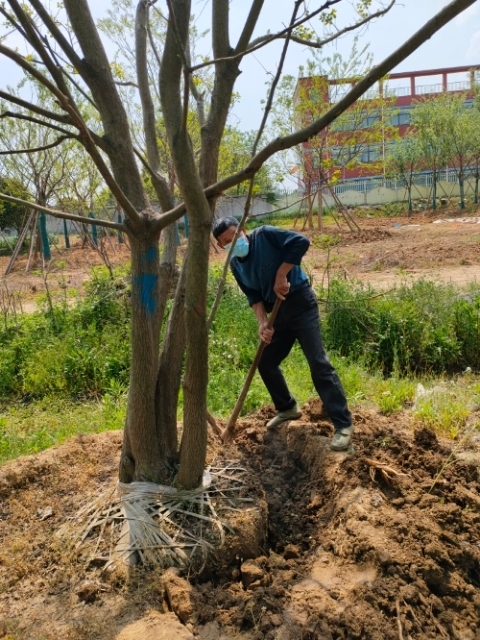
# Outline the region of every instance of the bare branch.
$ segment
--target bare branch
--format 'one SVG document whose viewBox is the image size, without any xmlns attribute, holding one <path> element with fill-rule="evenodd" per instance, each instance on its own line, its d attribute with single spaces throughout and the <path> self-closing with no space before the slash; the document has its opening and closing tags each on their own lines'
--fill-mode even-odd
<svg viewBox="0 0 480 640">
<path fill-rule="evenodd" d="M 8 151 L 0 151 L 0 155 L 11 155 L 29 153 L 34 153 L 47 150 L 56 147 L 60 144 L 67 139 L 76 138 L 72 135 L 64 135 L 58 137 L 55 141 L 47 145 L 42 146 L 34 148 L 25 149 Z"/>
<path fill-rule="evenodd" d="M 75 69 L 81 65 L 81 60 L 55 22 L 48 13 L 40 0 L 30 0 L 30 4 L 32 5 L 52 36 L 62 49 Z"/>
<path fill-rule="evenodd" d="M 243 51 L 247 48 L 261 12 L 265 0 L 253 0 L 253 2 L 242 32 L 235 48 L 235 55 Z"/>
<path fill-rule="evenodd" d="M 423 26 L 401 46 L 377 66 L 373 67 L 370 72 L 351 89 L 345 96 L 328 111 L 309 125 L 290 135 L 273 140 L 256 155 L 244 169 L 204 189 L 205 196 L 209 199 L 217 197 L 230 188 L 252 178 L 269 158 L 279 151 L 291 148 L 310 139 L 330 124 L 380 79 L 384 77 L 394 68 L 455 17 L 474 4 L 475 0 L 453 0 Z M 179 219 L 185 211 L 185 204 L 181 203 L 161 216 L 159 224 L 163 227 Z"/>
<path fill-rule="evenodd" d="M 141 0 L 138 4 L 135 19 L 135 32 L 136 68 L 139 92 L 142 108 L 143 123 L 148 160 L 147 164 L 162 210 L 166 210 L 172 206 L 173 201 L 168 186 L 160 173 L 160 158 L 157 143 L 155 109 L 150 89 L 147 66 L 147 45 L 149 4 L 148 0 Z M 134 149 L 137 156 L 145 163 L 140 153 Z"/>
<path fill-rule="evenodd" d="M 69 213 L 63 212 L 34 203 L 2 193 L 0 193 L 0 199 L 12 203 L 17 204 L 43 212 L 58 218 L 76 221 L 85 224 L 92 224 L 122 231 L 128 233 L 128 228 L 124 225 L 106 220 L 89 218 Z"/>
<path fill-rule="evenodd" d="M 294 42 L 313 48 L 322 48 L 327 44 L 339 38 L 347 33 L 358 29 L 373 20 L 386 14 L 392 8 L 396 1 L 397 0 L 391 0 L 390 5 L 386 8 L 368 16 L 362 20 L 338 31 L 326 38 L 320 41 L 316 41 L 306 40 L 292 34 L 291 39 Z"/>
<path fill-rule="evenodd" d="M 220 57 L 194 66 L 189 70 L 192 72 L 196 71 L 202 68 L 223 62 L 236 60 L 256 51 L 264 46 L 277 39 L 283 38 L 288 33 L 317 15 L 318 14 L 343 0 L 328 0 L 320 8 L 300 19 L 293 25 L 275 34 L 265 36 L 256 40 L 248 46 L 245 50 L 238 52 L 231 56 Z M 257 40 L 261 41 L 257 44 Z"/>
<path fill-rule="evenodd" d="M 1 114 L 0 113 L 0 118 L 5 118 L 10 117 L 31 122 L 48 128 L 59 132 L 63 134 L 64 136 L 74 138 L 79 140 L 78 136 L 63 128 L 40 119 L 28 115 L 7 110 Z"/>
<path fill-rule="evenodd" d="M 183 64 L 184 76 L 184 94 L 183 117 L 183 129 L 185 134 L 187 130 L 188 110 L 189 86 L 189 78 L 190 70 L 188 66 L 188 60 L 177 23 L 171 0 L 167 0 L 169 11 L 170 20 Z"/>
<path fill-rule="evenodd" d="M 49 90 L 52 94 L 56 96 L 60 102 L 65 102 L 65 97 L 59 89 L 44 75 L 35 67 L 28 62 L 18 53 L 0 43 L 0 54 L 2 54 L 9 58 Z"/>
<path fill-rule="evenodd" d="M 51 75 L 62 94 L 70 100 L 72 107 L 77 108 L 74 102 L 64 78 L 61 68 L 56 63 L 50 56 L 42 41 L 42 36 L 39 32 L 37 26 L 30 15 L 29 16 L 17 0 L 8 0 L 9 4 L 14 12 L 26 33 L 26 38 L 29 43 L 37 52 L 45 66 Z"/>
<path fill-rule="evenodd" d="M 291 30 L 287 34 L 275 77 L 270 88 L 269 94 L 265 108 L 261 124 L 257 133 L 252 150 L 252 155 L 255 155 L 257 147 L 262 135 L 271 109 L 276 88 L 280 79 L 282 72 L 284 63 L 290 40 Z M 290 23 L 290 28 L 295 22 L 296 16 L 300 7 L 304 0 L 296 0 Z"/>
<path fill-rule="evenodd" d="M 17 105 L 44 117 L 65 124 L 73 124 L 69 116 L 60 114 L 44 109 L 33 103 L 26 101 L 15 95 L 0 90 L 0 98 Z"/>
<path fill-rule="evenodd" d="M 135 83 L 131 81 L 115 81 L 115 85 L 120 86 L 130 86 L 138 89 L 138 85 Z"/>
<path fill-rule="evenodd" d="M 229 40 L 229 0 L 213 0 L 212 11 L 212 29 L 213 51 L 215 57 L 218 58 L 228 55 L 231 51 Z"/>
</svg>

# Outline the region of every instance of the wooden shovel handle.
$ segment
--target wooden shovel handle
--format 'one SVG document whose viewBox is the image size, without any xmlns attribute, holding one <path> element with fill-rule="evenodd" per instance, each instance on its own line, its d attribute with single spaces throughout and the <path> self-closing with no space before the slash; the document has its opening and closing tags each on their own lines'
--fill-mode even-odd
<svg viewBox="0 0 480 640">
<path fill-rule="evenodd" d="M 226 427 L 222 434 L 222 438 L 224 442 L 231 440 L 236 421 L 242 408 L 251 383 L 265 347 L 266 343 L 261 341 L 259 345 L 255 356 L 242 389 Z M 282 301 L 280 298 L 277 298 L 271 313 L 268 319 L 267 330 L 272 328 Z"/>
</svg>

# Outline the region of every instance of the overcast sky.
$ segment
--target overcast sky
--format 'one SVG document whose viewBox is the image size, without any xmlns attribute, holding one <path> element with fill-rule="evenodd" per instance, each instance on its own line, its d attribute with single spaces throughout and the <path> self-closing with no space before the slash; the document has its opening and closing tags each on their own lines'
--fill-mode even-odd
<svg viewBox="0 0 480 640">
<path fill-rule="evenodd" d="M 403 71 L 480 64 L 480 0 L 445 27 L 400 65 L 395 71 Z M 446 4 L 449 0 L 399 0 L 399 4 L 392 9 L 389 14 L 361 31 L 361 44 L 369 43 L 375 64 L 391 53 Z M 262 114 L 260 100 L 265 97 L 265 82 L 275 74 L 282 43 L 272 43 L 242 61 L 242 73 L 235 87 L 242 98 L 234 108 L 236 123 L 243 129 L 248 130 L 258 127 Z M 266 0 L 256 35 L 262 35 L 268 31 L 276 32 L 289 22 L 294 0 Z M 239 34 L 234 32 L 242 27 L 248 8 L 251 4 L 250 0 L 231 0 L 230 5 L 233 44 Z M 297 75 L 299 65 L 305 64 L 309 52 L 299 45 L 292 42 L 284 68 L 285 73 Z M 211 9 L 211 0 L 192 0 L 192 11 L 198 18 L 199 29 L 208 28 Z M 346 57 L 350 53 L 352 37 L 344 37 L 325 50 L 326 56 L 336 49 Z M 9 63 L 2 59 L 2 71 L 0 85 L 15 84 L 18 80 Z M 111 5 L 110 0 L 96 0 L 89 2 L 96 17 L 101 17 Z M 352 14 L 350 0 L 343 0 L 338 6 L 340 11 Z M 164 0 L 160 0 L 157 6 L 167 5 Z M 312 20 L 312 26 L 318 26 L 318 20 Z M 318 5 L 310 0 L 310 7 Z M 206 46 L 211 41 L 208 35 Z"/>
</svg>

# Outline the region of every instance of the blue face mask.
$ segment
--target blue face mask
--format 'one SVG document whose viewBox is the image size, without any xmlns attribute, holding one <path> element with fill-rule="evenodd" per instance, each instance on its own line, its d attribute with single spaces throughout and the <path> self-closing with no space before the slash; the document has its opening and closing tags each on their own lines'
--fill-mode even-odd
<svg viewBox="0 0 480 640">
<path fill-rule="evenodd" d="M 249 252 L 249 244 L 245 236 L 240 236 L 237 240 L 231 257 L 236 257 L 243 258 L 247 256 Z M 231 243 L 224 247 L 227 252 L 230 249 Z"/>
</svg>

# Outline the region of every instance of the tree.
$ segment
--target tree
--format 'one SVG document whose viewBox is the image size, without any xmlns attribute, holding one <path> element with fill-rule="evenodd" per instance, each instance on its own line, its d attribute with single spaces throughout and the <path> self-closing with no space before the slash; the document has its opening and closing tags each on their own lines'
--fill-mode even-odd
<svg viewBox="0 0 480 640">
<path fill-rule="evenodd" d="M 53 129 L 40 126 L 33 112 L 21 105 L 14 114 L 8 109 L 5 101 L 0 100 L 0 164 L 2 173 L 16 184 L 22 184 L 28 199 L 43 206 L 57 206 L 76 211 L 82 207 L 92 211 L 96 199 L 105 184 L 91 159 L 83 154 L 78 155 L 78 142 L 67 132 L 60 132 Z M 59 111 L 50 96 L 39 83 L 30 83 L 29 87 L 36 101 L 54 112 Z M 39 232 L 36 237 L 38 250 L 41 242 L 44 249 L 44 256 L 50 254 L 45 213 L 41 213 L 38 222 Z M 21 102 L 20 93 L 26 82 L 21 82 L 16 91 L 10 90 L 15 98 Z M 89 112 L 84 100 L 80 105 L 84 114 Z M 35 221 L 32 225 L 32 243 L 35 237 Z"/>
<path fill-rule="evenodd" d="M 310 201 L 308 218 L 311 228 L 313 224 L 311 214 L 314 196 L 318 193 L 319 215 L 319 229 L 321 212 L 321 193 L 324 185 L 332 186 L 342 179 L 345 170 L 365 166 L 363 157 L 368 151 L 369 159 L 375 149 L 375 162 L 368 162 L 369 171 L 376 167 L 380 173 L 384 169 L 386 141 L 394 137 L 395 131 L 389 124 L 392 101 L 387 96 L 383 82 L 380 90 L 367 93 L 332 123 L 297 149 L 297 155 L 302 168 L 304 188 Z M 332 105 L 339 101 L 351 85 L 366 75 L 373 64 L 373 57 L 368 51 L 368 44 L 361 48 L 356 37 L 349 55 L 346 59 L 337 51 L 331 57 L 315 51 L 305 66 L 299 69 L 299 81 L 292 76 L 284 76 L 280 84 L 273 110 L 272 132 L 277 135 L 285 135 L 286 130 L 298 128 L 314 121 Z"/>
<path fill-rule="evenodd" d="M 10 26 L 26 40 L 38 64 L 0 40 L 0 54 L 9 58 L 44 86 L 58 103 L 60 114 L 38 104 L 28 106 L 45 127 L 59 127 L 84 147 L 126 215 L 125 225 L 96 220 L 95 224 L 123 230 L 129 237 L 132 261 L 132 360 L 127 413 L 119 474 L 121 480 L 172 483 L 172 466 L 180 459 L 175 482 L 185 488 L 197 487 L 201 480 L 206 456 L 206 394 L 208 375 L 207 288 L 210 233 L 215 197 L 245 180 L 253 180 L 265 162 L 279 150 L 292 147 L 316 135 L 423 42 L 475 0 L 455 0 L 383 62 L 376 66 L 340 101 L 306 127 L 286 137 L 275 139 L 255 153 L 249 163 L 236 173 L 217 182 L 219 151 L 242 58 L 277 38 L 317 47 L 355 26 L 331 29 L 331 35 L 308 42 L 293 31 L 307 20 L 312 21 L 316 15 L 330 16 L 333 8 L 346 4 L 339 0 L 329 0 L 313 11 L 300 13 L 304 2 L 295 2 L 289 26 L 279 33 L 252 39 L 264 1 L 253 0 L 236 45 L 229 41 L 229 0 L 215 0 L 212 4 L 212 42 L 214 59 L 195 64 L 189 59 L 188 40 L 191 11 L 190 0 L 168 0 L 167 25 L 157 90 L 168 144 L 182 200 L 175 208 L 168 182 L 162 174 L 156 127 L 158 120 L 148 72 L 149 16 L 158 9 L 148 0 L 138 0 L 135 17 L 135 39 L 136 82 L 142 115 L 145 149 L 138 149 L 106 51 L 85 0 L 63 0 L 66 16 L 52 17 L 40 0 L 20 4 L 17 0 L 7 0 L 0 9 Z M 187 210 L 190 222 L 189 245 L 160 356 L 160 329 L 167 298 L 161 296 L 162 273 L 158 258 L 159 235 Z M 201 124 L 200 149 L 195 153 L 187 128 L 191 79 L 206 66 L 214 67 L 213 87 L 205 119 Z M 98 112 L 103 130 L 95 132 L 87 125 L 75 97 L 73 87 L 79 87 Z M 183 341 L 185 346 L 183 435 L 179 451 L 177 445 L 176 404 L 182 368 Z M 144 187 L 139 161 L 149 171 L 162 211 L 153 212 Z M 395 2 L 369 15 L 370 0 L 357 3 L 360 13 L 356 24 L 365 24 L 373 16 L 383 15 Z M 18 98 L 2 90 L 0 97 L 19 106 Z M 52 214 L 76 219 L 73 215 L 49 210 Z M 13 200 L 3 193 L 0 198 Z"/>
<path fill-rule="evenodd" d="M 440 103 L 443 113 L 443 144 L 447 166 L 455 168 L 460 190 L 460 208 L 465 209 L 465 181 L 466 173 L 474 152 L 473 141 L 474 143 L 477 124 L 474 109 L 465 109 L 465 95 L 461 94 L 442 97 Z"/>
<path fill-rule="evenodd" d="M 411 133 L 395 144 L 388 153 L 387 158 L 387 172 L 396 179 L 400 179 L 404 184 L 407 191 L 408 199 L 408 209 L 410 213 L 413 209 L 412 198 L 412 190 L 415 174 L 419 168 L 419 164 L 422 156 L 420 146 L 415 135 Z"/>
<path fill-rule="evenodd" d="M 451 153 L 446 140 L 446 134 L 448 126 L 448 111 L 446 107 L 450 98 L 449 96 L 440 96 L 416 102 L 411 119 L 413 133 L 417 138 L 425 166 L 432 174 L 432 188 L 431 195 L 432 209 L 436 209 L 437 189 L 439 172 L 447 165 Z"/>
<path fill-rule="evenodd" d="M 4 201 L 0 201 L 0 230 L 15 229 L 18 235 L 26 221 L 27 211 L 27 206 Z M 27 200 L 29 196 L 27 191 L 22 184 L 13 179 L 9 178 L 0 177 L 0 191 L 12 196 L 23 200 Z"/>
</svg>

